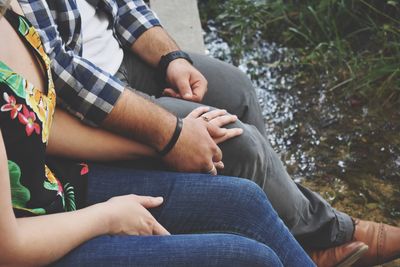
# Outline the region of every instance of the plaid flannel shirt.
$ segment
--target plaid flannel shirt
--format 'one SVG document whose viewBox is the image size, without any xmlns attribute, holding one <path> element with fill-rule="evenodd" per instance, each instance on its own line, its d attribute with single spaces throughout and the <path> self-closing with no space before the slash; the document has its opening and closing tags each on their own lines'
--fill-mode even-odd
<svg viewBox="0 0 400 267">
<path fill-rule="evenodd" d="M 82 44 L 81 19 L 75 0 L 28 0 L 18 0 L 25 15 L 38 31 L 41 37 L 45 50 L 52 60 L 52 71 L 59 104 L 82 120 L 93 125 L 99 125 L 110 112 L 124 89 L 124 85 L 112 75 L 103 71 L 88 61 L 82 58 Z M 97 8 L 101 8 L 109 15 L 110 23 L 116 38 L 123 48 L 130 48 L 137 38 L 149 28 L 160 25 L 159 21 L 156 16 L 142 0 L 100 0 Z"/>
</svg>

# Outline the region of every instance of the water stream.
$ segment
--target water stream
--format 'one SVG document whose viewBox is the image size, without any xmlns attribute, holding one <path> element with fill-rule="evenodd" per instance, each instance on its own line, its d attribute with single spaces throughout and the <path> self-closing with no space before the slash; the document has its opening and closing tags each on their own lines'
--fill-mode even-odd
<svg viewBox="0 0 400 267">
<path fill-rule="evenodd" d="M 371 106 L 354 97 L 345 97 L 336 89 L 327 87 L 323 72 L 320 79 L 311 81 L 298 79 L 301 69 L 296 67 L 296 58 L 293 51 L 264 41 L 256 35 L 246 46 L 243 55 L 239 58 L 233 58 L 228 41 L 224 41 L 219 34 L 218 26 L 210 19 L 204 27 L 207 52 L 212 56 L 235 64 L 251 78 L 257 91 L 265 120 L 265 124 L 271 144 L 279 153 L 293 179 L 302 183 L 320 193 L 333 204 L 333 206 L 354 216 L 400 225 L 400 109 L 396 107 L 385 107 L 380 102 L 378 106 Z"/>
</svg>

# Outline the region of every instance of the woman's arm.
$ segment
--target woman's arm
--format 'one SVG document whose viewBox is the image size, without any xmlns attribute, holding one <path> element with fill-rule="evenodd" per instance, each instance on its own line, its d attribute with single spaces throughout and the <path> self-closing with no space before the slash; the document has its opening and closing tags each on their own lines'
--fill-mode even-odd
<svg viewBox="0 0 400 267">
<path fill-rule="evenodd" d="M 108 233 L 108 226 L 105 222 L 105 215 L 99 210 L 100 206 L 93 206 L 76 212 L 22 219 L 16 219 L 12 210 L 11 193 L 6 153 L 2 136 L 0 131 L 0 208 L 1 212 L 0 221 L 0 266 L 23 266 L 45 264 L 61 256 L 84 241 L 97 235 Z"/>
<path fill-rule="evenodd" d="M 101 129 L 88 126 L 84 124 L 61 109 L 57 108 L 55 112 L 47 149 L 47 154 L 56 156 L 60 156 L 79 159 L 98 161 L 127 160 L 136 159 L 142 157 L 152 157 L 156 156 L 156 152 L 151 148 L 145 145 Z"/>
<path fill-rule="evenodd" d="M 6 154 L 2 135 L 0 130 L 0 208 L 1 212 L 0 221 L 0 266 L 40 266 L 48 264 L 60 258 L 82 243 L 94 237 L 105 234 L 155 235 L 165 235 L 170 234 L 153 217 L 147 209 L 156 207 L 163 203 L 163 198 L 158 198 L 143 196 L 129 195 L 112 198 L 106 202 L 100 203 L 77 211 L 32 217 L 16 219 L 12 209 L 11 192 Z"/>
</svg>

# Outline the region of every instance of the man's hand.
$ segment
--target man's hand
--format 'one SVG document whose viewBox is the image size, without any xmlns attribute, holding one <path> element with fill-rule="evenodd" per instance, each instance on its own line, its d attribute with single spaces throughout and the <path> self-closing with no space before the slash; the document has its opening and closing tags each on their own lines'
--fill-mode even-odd
<svg viewBox="0 0 400 267">
<path fill-rule="evenodd" d="M 228 114 L 225 110 L 215 110 L 209 111 L 209 107 L 199 107 L 192 111 L 184 120 L 182 132 L 177 142 L 172 150 L 164 158 L 164 162 L 173 169 L 179 171 L 209 173 L 215 175 L 217 174 L 217 169 L 221 169 L 225 167 L 222 161 L 222 153 L 217 144 L 242 134 L 243 130 L 238 128 L 227 129 L 222 127 L 237 120 L 237 116 Z"/>
<path fill-rule="evenodd" d="M 162 159 L 168 166 L 174 170 L 184 172 L 197 172 L 206 173 L 210 172 L 214 169 L 214 162 L 220 162 L 222 159 L 222 152 L 208 132 L 208 127 L 207 122 L 188 116 L 183 121 L 183 126 L 181 134 L 173 149 Z"/>
<path fill-rule="evenodd" d="M 163 91 L 165 95 L 173 97 L 182 98 L 189 101 L 200 102 L 203 98 L 207 90 L 207 82 L 203 75 L 187 61 L 181 58 L 178 58 L 169 63 L 166 73 L 166 81 L 170 84 L 171 88 L 167 88 Z M 162 56 L 174 51 L 181 50 L 175 42 L 162 27 L 154 27 L 147 30 L 133 43 L 131 48 L 133 52 L 141 57 L 146 62 L 154 67 L 157 67 Z"/>
<path fill-rule="evenodd" d="M 166 81 L 172 87 L 164 89 L 164 95 L 172 97 L 181 98 L 190 101 L 197 102 L 201 102 L 207 90 L 207 81 L 203 75 L 186 60 L 180 58 L 172 61 L 168 66 L 166 74 Z"/>
</svg>

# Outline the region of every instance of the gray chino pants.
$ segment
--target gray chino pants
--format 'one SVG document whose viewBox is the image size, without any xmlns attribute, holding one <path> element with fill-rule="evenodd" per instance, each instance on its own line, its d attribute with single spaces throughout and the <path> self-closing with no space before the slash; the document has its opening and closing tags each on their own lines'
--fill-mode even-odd
<svg viewBox="0 0 400 267">
<path fill-rule="evenodd" d="M 324 248 L 339 245 L 351 240 L 354 228 L 351 217 L 334 209 L 316 193 L 294 182 L 290 177 L 278 156 L 269 144 L 260 108 L 255 91 L 250 80 L 239 70 L 233 66 L 203 55 L 191 54 L 196 68 L 201 71 L 208 81 L 208 91 L 202 105 L 225 109 L 232 114 L 236 114 L 240 120 L 227 127 L 239 127 L 244 129 L 244 133 L 239 137 L 232 139 L 220 144 L 223 154 L 223 161 L 226 167 L 221 174 L 246 178 L 254 181 L 263 188 L 275 209 L 293 234 L 304 247 L 317 248 Z M 158 81 L 155 69 L 147 65 L 136 56 L 126 51 L 123 64 L 116 75 L 124 81 L 131 87 L 153 97 L 157 103 L 173 113 L 183 117 L 200 104 L 168 97 L 160 97 L 163 87 Z"/>
</svg>

